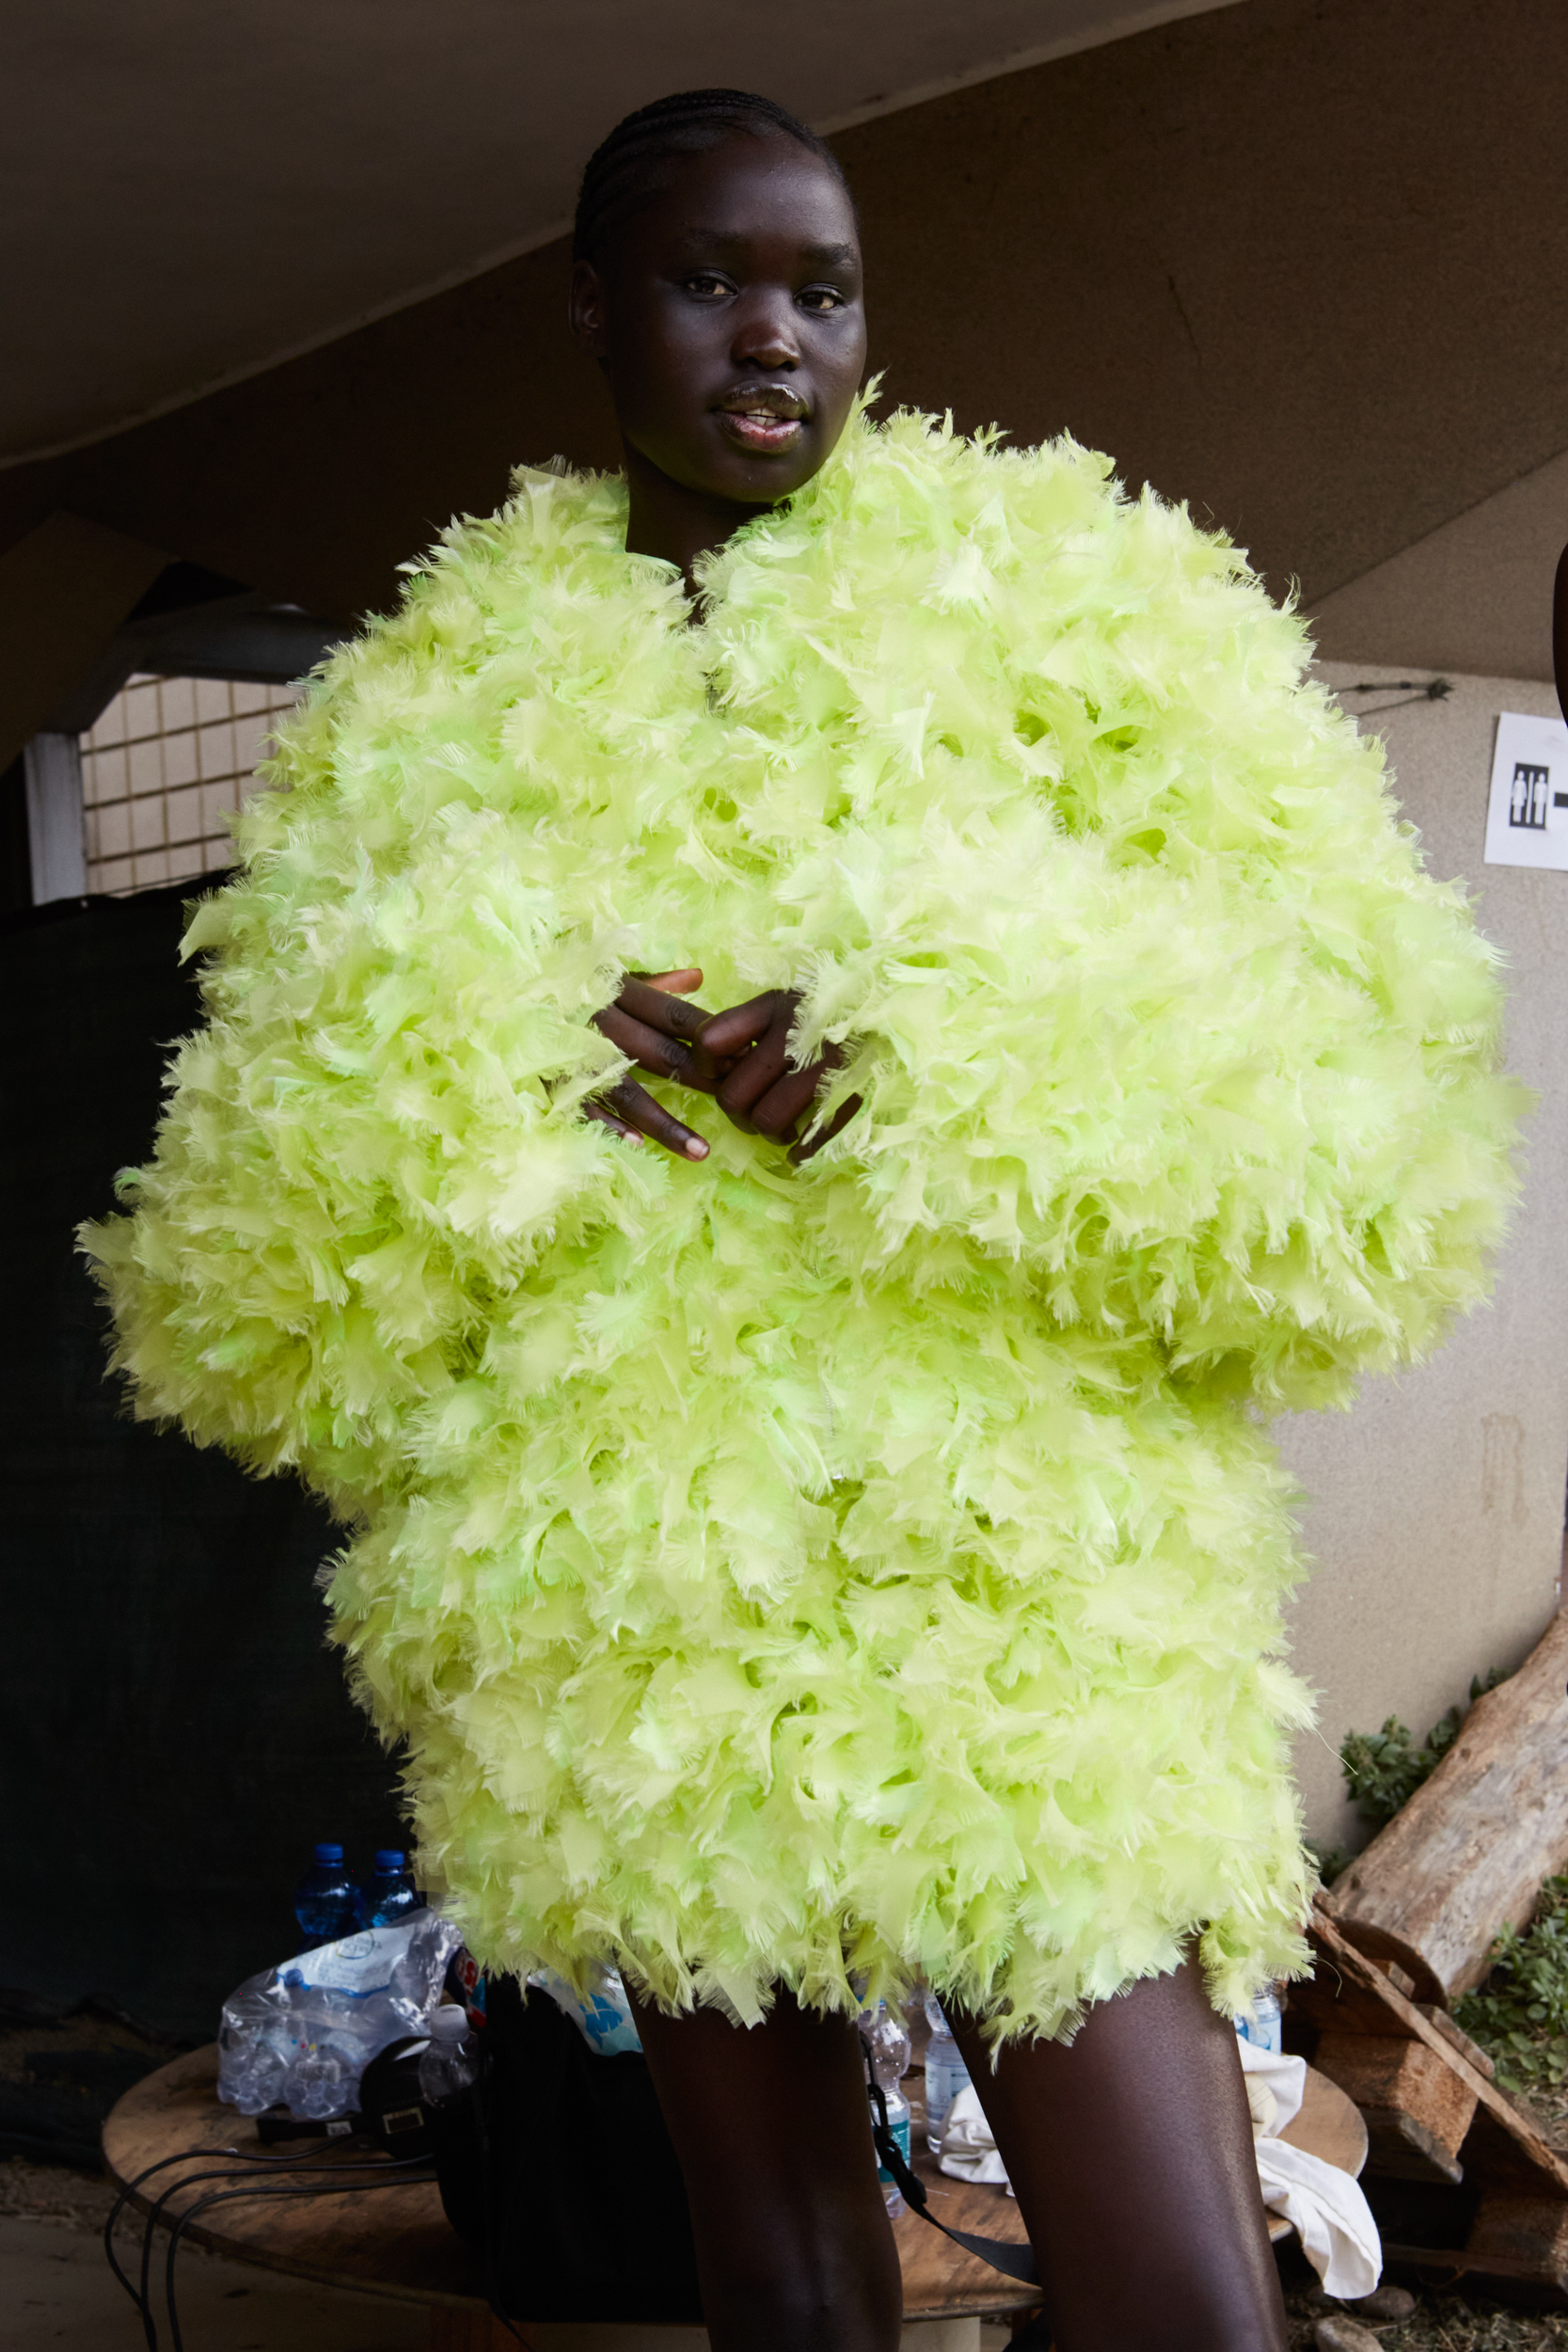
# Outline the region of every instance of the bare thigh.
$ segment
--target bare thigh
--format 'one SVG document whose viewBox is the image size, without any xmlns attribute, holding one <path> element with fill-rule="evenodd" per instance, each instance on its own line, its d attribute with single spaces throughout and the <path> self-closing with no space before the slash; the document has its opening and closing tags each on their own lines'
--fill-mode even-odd
<svg viewBox="0 0 1568 2352">
<path fill-rule="evenodd" d="M 805 2010 L 781 1990 L 767 2020 L 752 2028 L 738 2027 L 712 2010 L 674 2018 L 636 2004 L 643 2047 L 683 2173 L 692 2217 L 705 2312 L 714 2352 L 897 2352 L 902 2305 L 899 2265 L 877 2176 L 856 2021 Z"/>
<path fill-rule="evenodd" d="M 1006 2046 L 995 2071 L 975 2020 L 949 2018 L 1007 2169 L 1039 2266 L 1057 2352 L 1284 2352 L 1286 2322 L 1258 2181 L 1250 2120 L 1233 2026 L 1212 2010 L 1196 1963 L 1143 1983 L 1093 2008 L 1070 2046 L 1041 2042 Z"/>
</svg>

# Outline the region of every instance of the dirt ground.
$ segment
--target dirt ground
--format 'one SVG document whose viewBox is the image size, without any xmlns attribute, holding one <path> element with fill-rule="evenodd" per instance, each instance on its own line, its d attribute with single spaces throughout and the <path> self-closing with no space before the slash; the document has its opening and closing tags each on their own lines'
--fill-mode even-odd
<svg viewBox="0 0 1568 2352">
<path fill-rule="evenodd" d="M 1320 2289 L 1301 2283 L 1291 2265 L 1286 2297 L 1291 2352 L 1313 2352 L 1316 2326 L 1335 2312 L 1371 2328 L 1385 2352 L 1515 2352 L 1515 2347 L 1568 2346 L 1568 2312 L 1553 2313 L 1506 2310 L 1484 2299 L 1417 2291 L 1417 2311 L 1409 2321 L 1390 2325 L 1361 2318 L 1354 2304 L 1339 2304 L 1323 2296 Z"/>
</svg>

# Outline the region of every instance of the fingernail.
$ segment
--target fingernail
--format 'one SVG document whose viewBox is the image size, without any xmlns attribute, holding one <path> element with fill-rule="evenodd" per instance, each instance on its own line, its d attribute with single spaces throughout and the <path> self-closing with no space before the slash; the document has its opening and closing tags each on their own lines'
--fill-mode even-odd
<svg viewBox="0 0 1568 2352">
<path fill-rule="evenodd" d="M 698 1137 L 690 1137 L 686 1142 L 684 1150 L 687 1156 L 699 1160 L 707 1157 L 708 1145 Z"/>
</svg>

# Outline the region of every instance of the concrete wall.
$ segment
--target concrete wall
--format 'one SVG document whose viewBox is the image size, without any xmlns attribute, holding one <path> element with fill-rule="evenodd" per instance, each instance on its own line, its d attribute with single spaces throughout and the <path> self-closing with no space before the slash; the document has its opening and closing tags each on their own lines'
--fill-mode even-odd
<svg viewBox="0 0 1568 2352">
<path fill-rule="evenodd" d="M 1372 1382 L 1350 1415 L 1295 1417 L 1282 1425 L 1283 1455 L 1307 1495 L 1304 1540 L 1319 1565 L 1294 1607 L 1295 1665 L 1323 1692 L 1319 1731 L 1302 1738 L 1296 1760 L 1312 1836 L 1328 1842 L 1359 1843 L 1365 1835 L 1345 1799 L 1337 1751 L 1346 1730 L 1376 1728 L 1390 1712 L 1420 1734 L 1491 1665 L 1512 1670 L 1534 1644 L 1554 1609 L 1561 1557 L 1568 1438 L 1568 874 L 1484 866 L 1481 850 L 1496 721 L 1502 709 L 1556 716 L 1551 687 L 1515 679 L 1464 675 L 1443 703 L 1383 693 L 1345 697 L 1386 740 L 1401 804 L 1420 830 L 1430 871 L 1469 885 L 1482 927 L 1509 959 L 1508 1059 L 1541 1097 L 1528 1131 L 1528 1165 L 1524 1204 L 1499 1265 L 1492 1307 L 1465 1322 L 1434 1360 L 1396 1379 Z M 1402 674 L 1329 662 L 1321 673 L 1331 686 Z"/>
<path fill-rule="evenodd" d="M 964 427 L 998 421 L 1022 443 L 1067 429 L 1233 532 L 1279 590 L 1295 578 L 1319 601 L 1566 448 L 1568 173 L 1555 168 L 1568 74 L 1568 9 L 1551 0 L 1250 0 L 867 121 L 835 140 L 863 209 L 873 359 L 891 399 L 952 409 Z M 331 618 L 382 604 L 397 589 L 396 568 L 458 510 L 490 511 L 518 459 L 616 462 L 616 437 L 595 375 L 565 336 L 566 248 L 559 241 L 278 368 L 62 458 L 0 471 L 0 548 L 61 509 Z M 0 646 L 26 625 L 24 578 L 14 622 L 0 596 Z"/>
</svg>

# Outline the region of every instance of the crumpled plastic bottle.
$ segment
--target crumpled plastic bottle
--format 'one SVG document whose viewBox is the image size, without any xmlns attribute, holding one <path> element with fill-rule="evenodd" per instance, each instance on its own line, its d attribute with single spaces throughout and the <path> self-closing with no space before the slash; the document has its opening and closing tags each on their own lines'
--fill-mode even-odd
<svg viewBox="0 0 1568 2352">
<path fill-rule="evenodd" d="M 350 2114 L 356 2103 L 358 2074 L 325 2042 L 309 2042 L 303 2048 L 286 2078 L 287 2102 L 291 2115 L 301 2120 L 335 2120 Z"/>
<path fill-rule="evenodd" d="M 447 1964 L 462 1945 L 459 1930 L 426 1908 L 395 1926 L 363 1931 L 301 1954 L 245 1981 L 224 2002 L 220 2030 L 219 2097 L 249 2116 L 282 2102 L 300 2119 L 327 2120 L 355 2111 L 362 2071 L 391 2042 L 425 2034 L 441 1996 Z"/>
</svg>

